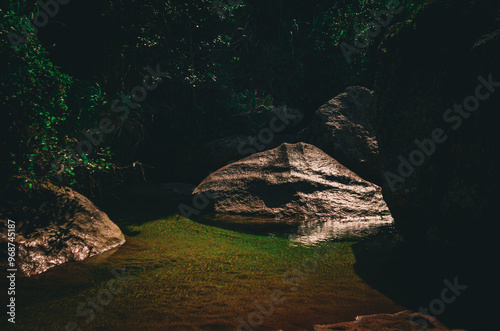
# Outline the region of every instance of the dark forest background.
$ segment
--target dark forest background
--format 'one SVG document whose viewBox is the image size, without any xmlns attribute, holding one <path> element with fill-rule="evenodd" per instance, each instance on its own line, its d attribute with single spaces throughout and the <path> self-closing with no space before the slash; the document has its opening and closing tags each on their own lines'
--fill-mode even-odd
<svg viewBox="0 0 500 331">
<path fill-rule="evenodd" d="M 295 131 L 305 126 L 313 113 L 319 106 L 351 85 L 360 85 L 373 89 L 378 49 L 385 35 L 407 22 L 425 1 L 279 0 L 218 1 L 200 0 L 188 1 L 74 0 L 58 5 L 58 13 L 35 32 L 30 23 L 37 18 L 41 9 L 36 1 L 1 1 L 0 5 L 0 48 L 1 168 L 2 184 L 31 185 L 34 181 L 49 180 L 59 185 L 69 185 L 87 195 L 96 197 L 129 184 L 144 181 L 200 181 L 208 170 L 196 166 L 196 154 L 206 141 L 237 135 L 253 135 L 266 124 L 267 114 L 273 107 L 286 105 L 304 112 L 305 118 Z M 111 111 L 113 101 L 142 83 L 148 68 L 160 67 L 165 77 L 128 116 Z M 103 141 L 88 154 L 73 152 L 88 130 L 96 129 L 103 118 L 111 118 L 117 129 L 102 136 Z M 371 23 L 381 19 L 380 13 L 389 13 L 390 8 L 402 8 L 386 20 L 380 30 Z M 358 47 L 348 60 L 342 50 L 342 44 Z M 24 40 L 11 39 L 14 34 Z"/>
</svg>

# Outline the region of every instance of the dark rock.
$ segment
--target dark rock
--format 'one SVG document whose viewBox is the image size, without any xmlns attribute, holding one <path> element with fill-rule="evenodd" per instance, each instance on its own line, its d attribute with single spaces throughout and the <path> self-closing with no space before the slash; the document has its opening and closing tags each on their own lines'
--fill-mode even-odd
<svg viewBox="0 0 500 331">
<path fill-rule="evenodd" d="M 379 187 L 361 178 L 338 162 L 316 147 L 305 143 L 289 144 L 285 143 L 277 148 L 256 154 L 222 168 L 209 176 L 195 189 L 194 194 L 202 194 L 213 197 L 213 210 L 217 213 L 267 217 L 305 219 L 321 219 L 356 220 L 390 214 L 382 197 Z"/>
<path fill-rule="evenodd" d="M 195 187 L 194 185 L 187 183 L 149 183 L 136 187 L 132 188 L 127 191 L 129 197 L 135 197 L 145 199 L 151 199 L 165 201 L 180 201 L 190 197 Z"/>
<path fill-rule="evenodd" d="M 80 261 L 120 246 L 125 242 L 125 238 L 118 226 L 111 221 L 106 214 L 99 209 L 89 200 L 80 194 L 68 188 L 59 188 L 51 184 L 46 183 L 37 185 L 31 189 L 16 188 L 7 197 L 8 201 L 2 201 L 0 212 L 0 230 L 2 234 L 0 241 L 0 250 L 3 256 L 7 256 L 7 224 L 9 219 L 16 223 L 15 242 L 17 252 L 16 265 L 19 275 L 31 276 L 42 273 L 51 268 L 69 261 Z M 2 262 L 2 268 L 7 267 L 5 258 Z"/>
<path fill-rule="evenodd" d="M 266 113 L 268 126 L 276 133 L 283 132 L 294 128 L 298 126 L 303 122 L 304 116 L 303 112 L 297 109 L 284 105 L 273 108 L 270 112 Z M 272 127 L 272 122 L 276 121 L 279 120 L 279 123 L 274 130 Z"/>
<path fill-rule="evenodd" d="M 259 112 L 261 115 L 259 122 L 262 122 L 261 126 L 253 128 L 254 134 L 250 135 L 241 135 L 219 138 L 202 144 L 200 149 L 196 153 L 196 162 L 201 166 L 207 168 L 211 171 L 218 169 L 230 163 L 234 162 L 252 154 L 275 148 L 283 143 L 296 143 L 296 135 L 289 132 L 303 121 L 303 113 L 296 109 L 285 106 L 276 107 L 269 111 Z M 253 127 L 257 124 L 253 122 Z"/>
<path fill-rule="evenodd" d="M 241 145 L 244 145 L 249 136 L 239 135 L 238 136 L 234 136 L 216 139 L 203 144 L 202 147 L 198 153 L 199 158 L 199 162 L 202 162 L 208 169 L 219 168 L 233 161 L 241 159 L 242 155 L 238 151 Z"/>
<path fill-rule="evenodd" d="M 358 316 L 354 322 L 346 322 L 329 325 L 314 325 L 314 331 L 346 330 L 369 331 L 375 330 L 394 331 L 415 331 L 424 330 L 449 331 L 449 328 L 442 324 L 433 317 L 419 313 L 406 310 L 395 314 L 379 314 L 363 316 Z"/>
<path fill-rule="evenodd" d="M 365 179 L 376 183 L 380 183 L 380 167 L 378 157 L 378 146 L 371 120 L 371 111 L 372 93 L 368 88 L 356 86 L 346 88 L 344 93 L 340 94 L 318 109 L 313 117 L 312 123 L 298 134 L 298 140 L 315 145 Z"/>
<path fill-rule="evenodd" d="M 500 89 L 497 82 L 494 86 L 484 86 L 484 80 L 500 81 L 500 25 L 498 19 L 499 3 L 494 1 L 449 1 L 432 1 L 406 23 L 396 27 L 380 49 L 380 66 L 374 96 L 374 123 L 378 139 L 384 178 L 383 193 L 395 219 L 396 224 L 407 242 L 413 243 L 417 247 L 439 247 L 451 252 L 470 254 L 473 250 L 484 251 L 487 246 L 493 247 L 499 228 L 497 207 L 500 194 L 500 164 L 497 156 L 500 143 Z"/>
</svg>

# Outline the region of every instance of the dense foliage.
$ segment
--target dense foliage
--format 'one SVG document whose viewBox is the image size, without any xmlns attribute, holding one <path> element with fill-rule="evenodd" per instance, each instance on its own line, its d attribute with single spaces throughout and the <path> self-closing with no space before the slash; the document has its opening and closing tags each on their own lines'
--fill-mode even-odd
<svg viewBox="0 0 500 331">
<path fill-rule="evenodd" d="M 47 179 L 74 184 L 79 175 L 87 180 L 95 173 L 109 168 L 109 153 L 105 149 L 101 151 L 102 157 L 88 158 L 84 155 L 72 155 L 66 148 L 74 142 L 80 130 L 89 126 L 99 114 L 97 95 L 91 88 L 83 88 L 82 83 L 63 73 L 51 61 L 48 54 L 37 39 L 35 28 L 20 16 L 18 11 L 20 7 L 16 5 L 16 11 L 11 7 L 0 10 L 0 42 L 1 76 L 0 85 L 2 96 L 0 100 L 2 133 L 1 149 L 2 155 L 1 163 L 2 181 L 12 176 L 23 178 L 25 183 L 40 179 Z"/>
<path fill-rule="evenodd" d="M 73 1 L 59 6 L 56 15 L 44 26 L 34 30 L 31 23 L 43 9 L 34 1 L 1 1 L 0 9 L 1 111 L 4 138 L 2 142 L 2 172 L 4 177 L 15 176 L 34 179 L 46 178 L 88 189 L 100 173 L 113 171 L 139 159 L 167 169 L 173 156 L 211 139 L 237 134 L 251 134 L 264 124 L 262 114 L 279 105 L 287 105 L 309 113 L 349 85 L 358 84 L 373 88 L 377 48 L 384 35 L 394 24 L 408 18 L 421 1 L 350 0 L 334 1 L 195 0 L 189 2 L 150 0 Z M 147 92 L 147 97 L 120 117 L 113 109 L 114 101 L 123 99 L 150 74 L 147 67 L 160 69 L 163 74 L 155 89 Z M 108 134 L 90 136 L 102 123 L 104 118 L 114 125 Z M 77 147 L 85 139 L 91 141 L 92 137 L 99 140 L 91 150 Z M 22 38 L 13 40 L 13 33 Z"/>
</svg>

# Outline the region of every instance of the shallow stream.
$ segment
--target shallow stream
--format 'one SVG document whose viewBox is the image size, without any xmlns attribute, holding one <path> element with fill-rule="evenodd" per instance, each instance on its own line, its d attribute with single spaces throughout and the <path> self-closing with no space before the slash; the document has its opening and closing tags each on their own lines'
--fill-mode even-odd
<svg viewBox="0 0 500 331">
<path fill-rule="evenodd" d="M 393 226 L 380 219 L 377 227 L 369 222 L 345 224 L 309 222 L 301 224 L 253 224 L 206 219 L 193 221 L 174 214 L 167 217 L 147 217 L 137 222 L 138 215 L 129 214 L 116 221 L 127 235 L 127 243 L 122 247 L 82 262 L 67 263 L 38 276 L 27 279 L 18 279 L 18 302 L 17 329 L 30 330 L 147 330 L 235 330 L 240 325 L 257 330 L 313 330 L 313 324 L 327 324 L 352 320 L 358 315 L 399 312 L 404 309 L 364 282 L 354 271 L 355 256 L 351 247 L 364 236 L 375 237 L 381 231 L 391 235 Z"/>
</svg>

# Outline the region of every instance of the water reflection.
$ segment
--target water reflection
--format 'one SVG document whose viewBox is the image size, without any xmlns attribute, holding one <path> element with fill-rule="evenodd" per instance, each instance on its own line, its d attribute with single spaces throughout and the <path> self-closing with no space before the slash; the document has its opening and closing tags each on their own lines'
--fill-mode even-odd
<svg viewBox="0 0 500 331">
<path fill-rule="evenodd" d="M 333 219 L 321 220 L 313 220 L 303 221 L 295 233 L 290 234 L 288 237 L 291 241 L 309 245 L 327 241 L 356 240 L 374 236 L 382 231 L 393 230 L 394 219 L 390 216 L 382 216 L 378 217 L 373 217 L 350 219 L 337 220 Z"/>
<path fill-rule="evenodd" d="M 218 214 L 212 214 L 196 220 L 198 222 L 234 231 L 264 236 L 274 236 L 287 238 L 294 243 L 298 243 L 308 245 L 313 245 L 321 242 L 334 241 L 360 240 L 375 236 L 381 233 L 395 233 L 393 217 L 389 215 L 344 219 L 331 219 L 301 220 L 290 218 L 275 219 Z"/>
</svg>

